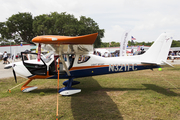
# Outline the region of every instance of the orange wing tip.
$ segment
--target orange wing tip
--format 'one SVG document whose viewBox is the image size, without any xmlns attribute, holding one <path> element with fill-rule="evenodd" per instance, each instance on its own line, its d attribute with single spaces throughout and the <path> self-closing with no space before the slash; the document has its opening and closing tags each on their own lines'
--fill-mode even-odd
<svg viewBox="0 0 180 120">
<path fill-rule="evenodd" d="M 70 36 L 60 36 L 50 35 L 42 36 L 38 36 L 32 39 L 32 42 L 38 43 L 51 44 L 93 44 L 95 41 L 97 37 L 98 33 L 93 33 L 95 34 L 91 34 L 82 36 L 68 37 Z"/>
</svg>

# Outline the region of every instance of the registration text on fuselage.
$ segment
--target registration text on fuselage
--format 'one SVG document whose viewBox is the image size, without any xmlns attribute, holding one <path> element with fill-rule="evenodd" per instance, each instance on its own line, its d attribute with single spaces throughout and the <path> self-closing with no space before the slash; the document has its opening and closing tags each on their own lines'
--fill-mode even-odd
<svg viewBox="0 0 180 120">
<path fill-rule="evenodd" d="M 112 72 L 110 71 L 114 72 L 115 70 L 115 72 L 122 71 L 133 71 L 138 69 L 134 66 L 138 66 L 137 65 L 136 63 L 125 63 L 123 64 L 109 64 L 109 72 Z"/>
</svg>

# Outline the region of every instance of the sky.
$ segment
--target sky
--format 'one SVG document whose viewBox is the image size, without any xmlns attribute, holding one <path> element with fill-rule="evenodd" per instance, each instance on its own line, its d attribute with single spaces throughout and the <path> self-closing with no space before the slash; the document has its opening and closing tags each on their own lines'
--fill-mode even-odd
<svg viewBox="0 0 180 120">
<path fill-rule="evenodd" d="M 124 35 L 125 31 L 128 31 L 128 39 L 130 40 L 131 36 L 135 37 L 137 42 L 150 42 L 155 41 L 160 34 L 164 32 L 173 34 L 173 40 L 180 40 L 180 0 L 0 0 L 0 22 L 4 22 L 10 17 L 14 14 L 18 14 L 18 12 L 30 12 L 34 17 L 43 14 L 49 14 L 52 12 L 59 12 L 57 13 L 65 12 L 73 15 L 77 18 L 84 16 L 89 17 L 94 20 L 98 24 L 100 29 L 105 29 L 104 38 L 102 38 L 102 42 L 110 42 L 114 41 L 116 42 L 120 42 Z"/>
</svg>

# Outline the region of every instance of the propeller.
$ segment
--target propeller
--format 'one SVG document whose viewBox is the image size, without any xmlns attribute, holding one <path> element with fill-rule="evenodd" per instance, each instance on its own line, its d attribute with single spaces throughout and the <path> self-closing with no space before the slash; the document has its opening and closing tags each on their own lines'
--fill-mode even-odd
<svg viewBox="0 0 180 120">
<path fill-rule="evenodd" d="M 12 68 L 14 77 L 15 79 L 16 84 L 17 82 L 16 74 L 14 68 L 16 64 L 12 63 L 7 65 L 3 68 L 5 69 L 9 69 Z"/>
<path fill-rule="evenodd" d="M 15 57 L 15 52 L 14 50 L 14 55 L 12 59 L 12 68 L 15 81 L 17 84 L 17 79 L 16 74 L 14 70 L 15 64 L 14 65 Z"/>
<path fill-rule="evenodd" d="M 13 75 L 14 75 L 15 82 L 17 83 L 16 73 L 15 72 L 14 69 L 13 69 Z M 12 67 L 13 68 L 13 67 Z"/>
<path fill-rule="evenodd" d="M 8 69 L 12 68 L 15 81 L 17 83 L 16 73 L 15 72 L 14 68 L 16 65 L 15 63 L 14 65 L 15 53 L 11 64 L 5 65 L 4 69 Z"/>
</svg>

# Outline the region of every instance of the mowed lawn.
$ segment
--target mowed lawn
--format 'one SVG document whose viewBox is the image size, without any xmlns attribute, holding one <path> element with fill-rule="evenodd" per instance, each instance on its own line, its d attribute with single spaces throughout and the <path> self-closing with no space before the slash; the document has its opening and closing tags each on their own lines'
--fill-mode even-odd
<svg viewBox="0 0 180 120">
<path fill-rule="evenodd" d="M 159 69 L 138 71 L 128 72 L 106 75 L 97 76 L 74 79 L 81 82 L 79 85 L 73 86 L 76 88 L 81 88 L 82 92 L 71 96 L 63 96 L 59 95 L 59 107 L 58 111 L 59 115 L 59 120 L 180 120 L 180 66 L 176 65 L 174 69 L 169 67 L 161 69 L 163 71 L 157 71 Z M 9 78 L 7 79 L 0 79 L 0 119 L 3 120 L 56 120 L 57 89 L 57 80 L 53 80 L 40 79 L 32 81 L 30 85 L 39 87 L 37 89 L 28 93 L 22 93 L 20 90 L 20 86 L 12 90 L 9 94 L 7 90 L 17 85 L 14 81 L 14 78 Z M 26 79 L 18 77 L 18 84 L 26 80 Z M 60 87 L 63 88 L 62 82 L 65 80 L 60 80 Z"/>
</svg>

